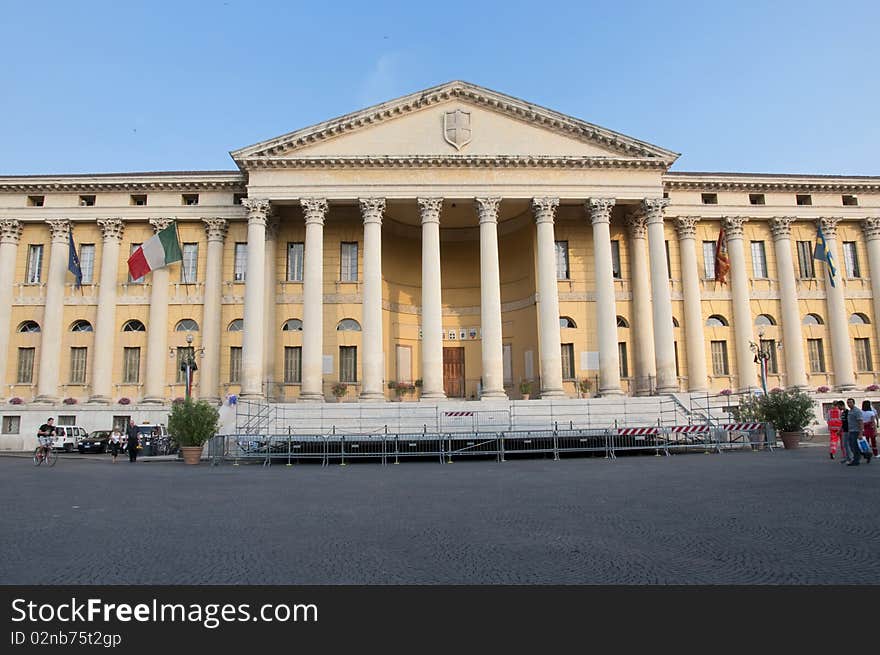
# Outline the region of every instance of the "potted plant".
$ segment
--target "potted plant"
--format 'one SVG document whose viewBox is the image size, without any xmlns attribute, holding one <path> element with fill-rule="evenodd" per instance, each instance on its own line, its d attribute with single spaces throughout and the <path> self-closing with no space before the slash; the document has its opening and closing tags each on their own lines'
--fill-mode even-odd
<svg viewBox="0 0 880 655">
<path fill-rule="evenodd" d="M 870 392 L 875 392 L 879 390 L 880 390 L 880 386 L 876 384 L 871 384 L 866 387 L 865 391 Z"/>
<path fill-rule="evenodd" d="M 757 414 L 760 420 L 771 424 L 780 435 L 786 449 L 797 448 L 806 427 L 811 424 L 814 419 L 814 401 L 806 392 L 796 389 L 771 392 L 757 398 Z"/>
<path fill-rule="evenodd" d="M 78 403 L 77 399 L 72 397 L 68 397 L 63 400 L 64 405 L 73 405 Z"/>
<path fill-rule="evenodd" d="M 527 380 L 521 381 L 519 386 L 521 395 L 523 400 L 529 400 L 532 389 L 532 385 L 531 381 Z"/>
<path fill-rule="evenodd" d="M 332 387 L 332 392 L 337 401 L 337 402 L 341 402 L 342 398 L 346 395 L 348 387 L 347 383 L 341 382 L 336 382 Z"/>
<path fill-rule="evenodd" d="M 130 398 L 126 397 L 122 397 L 118 399 L 118 404 L 123 405 L 127 405 L 131 403 Z"/>
<path fill-rule="evenodd" d="M 830 389 L 827 385 L 822 385 L 817 388 L 817 393 L 827 393 L 831 390 Z"/>
<path fill-rule="evenodd" d="M 583 378 L 577 382 L 577 387 L 581 397 L 585 397 L 590 391 L 591 387 L 591 381 L 587 378 Z"/>
<path fill-rule="evenodd" d="M 190 399 L 182 402 L 173 404 L 168 423 L 168 431 L 179 445 L 185 464 L 198 464 L 201 458 L 204 443 L 218 432 L 219 413 L 213 405 L 203 400 L 195 401 Z"/>
<path fill-rule="evenodd" d="M 19 397 L 14 397 L 9 400 L 9 404 L 16 405 L 20 405 L 24 403 L 23 399 Z"/>
</svg>

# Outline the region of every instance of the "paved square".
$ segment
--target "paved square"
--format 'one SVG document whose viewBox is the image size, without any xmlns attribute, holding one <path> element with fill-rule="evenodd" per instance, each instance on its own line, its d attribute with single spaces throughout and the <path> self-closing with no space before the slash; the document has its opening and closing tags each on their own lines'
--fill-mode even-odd
<svg viewBox="0 0 880 655">
<path fill-rule="evenodd" d="M 23 458 L 0 457 L 2 548 L 0 555 L 0 582 L 7 584 L 181 584 L 636 583 L 640 584 L 695 583 L 880 583 L 880 462 L 849 468 L 829 460 L 824 447 L 790 451 L 602 459 L 486 461 L 389 465 L 234 467 L 186 467 L 178 463 L 111 463 L 103 459 L 62 459 L 54 469 L 36 468 Z"/>
</svg>

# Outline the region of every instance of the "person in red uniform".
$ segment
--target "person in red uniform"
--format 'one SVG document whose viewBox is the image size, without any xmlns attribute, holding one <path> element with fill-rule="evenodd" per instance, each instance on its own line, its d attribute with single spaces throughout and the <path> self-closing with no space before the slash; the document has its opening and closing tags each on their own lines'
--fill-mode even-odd
<svg viewBox="0 0 880 655">
<path fill-rule="evenodd" d="M 830 452 L 830 458 L 834 459 L 835 455 L 841 447 L 842 427 L 842 414 L 838 402 L 834 403 L 829 410 L 827 420 L 830 438 L 829 444 Z"/>
</svg>

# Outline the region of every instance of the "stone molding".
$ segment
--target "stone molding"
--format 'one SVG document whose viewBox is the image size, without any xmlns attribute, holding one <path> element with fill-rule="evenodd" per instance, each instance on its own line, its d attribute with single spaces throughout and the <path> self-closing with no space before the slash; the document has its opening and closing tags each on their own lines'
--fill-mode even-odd
<svg viewBox="0 0 880 655">
<path fill-rule="evenodd" d="M 226 219 L 217 217 L 202 218 L 202 220 L 205 224 L 205 229 L 208 242 L 215 241 L 224 242 L 228 227 L 228 222 Z"/>
<path fill-rule="evenodd" d="M 559 204 L 559 198 L 547 197 L 537 197 L 532 199 L 531 205 L 536 224 L 548 223 L 552 225 L 554 223 L 556 210 Z"/>
<path fill-rule="evenodd" d="M 377 224 L 381 225 L 386 205 L 385 198 L 360 198 L 359 203 L 360 209 L 364 224 Z"/>
<path fill-rule="evenodd" d="M 156 233 L 174 224 L 175 219 L 171 217 L 162 217 L 160 218 L 150 218 L 149 221 L 150 224 L 153 228 Z"/>
<path fill-rule="evenodd" d="M 837 239 L 837 227 L 841 219 L 833 217 L 821 217 L 815 220 L 816 225 L 820 228 L 827 239 Z"/>
<path fill-rule="evenodd" d="M 12 219 L 2 219 L 0 222 L 0 243 L 10 243 L 16 245 L 19 243 L 22 233 L 22 223 L 20 220 Z"/>
<path fill-rule="evenodd" d="M 696 239 L 696 225 L 700 220 L 700 216 L 679 216 L 674 218 L 674 224 L 678 238 L 681 241 L 688 239 Z"/>
<path fill-rule="evenodd" d="M 795 218 L 790 216 L 786 216 L 782 217 L 772 217 L 769 222 L 772 236 L 774 240 L 790 239 L 791 233 L 791 225 Z"/>
<path fill-rule="evenodd" d="M 733 239 L 743 239 L 744 235 L 744 223 L 750 220 L 746 217 L 738 216 L 724 216 L 722 219 L 722 224 L 725 230 L 727 242 Z"/>
<path fill-rule="evenodd" d="M 247 212 L 248 222 L 260 223 L 265 225 L 269 218 L 271 213 L 271 203 L 269 199 L 259 198 L 251 199 L 245 197 L 242 201 L 242 206 L 244 206 Z"/>
<path fill-rule="evenodd" d="M 440 214 L 443 202 L 443 198 L 433 197 L 428 198 L 417 198 L 417 202 L 419 207 L 421 223 L 423 225 L 430 223 L 435 223 L 439 224 L 440 220 Z"/>
<path fill-rule="evenodd" d="M 600 223 L 606 223 L 610 224 L 612 210 L 616 202 L 616 198 L 589 198 L 585 204 L 593 226 Z"/>
<path fill-rule="evenodd" d="M 121 243 L 124 235 L 125 223 L 121 218 L 107 218 L 105 219 L 98 219 L 97 223 L 102 233 L 103 240 L 106 242 L 115 241 Z"/>
<path fill-rule="evenodd" d="M 303 209 L 306 225 L 315 224 L 323 226 L 328 207 L 327 200 L 323 198 L 307 197 L 309 198 L 300 198 L 300 203 Z"/>
<path fill-rule="evenodd" d="M 647 224 L 662 223 L 664 219 L 663 214 L 665 209 L 669 204 L 669 200 L 665 198 L 646 198 L 642 200 L 641 206 L 642 210 L 645 214 Z"/>
<path fill-rule="evenodd" d="M 862 227 L 866 240 L 873 240 L 880 239 L 880 216 L 868 217 L 863 220 Z"/>
<path fill-rule="evenodd" d="M 209 172 L 202 173 L 194 172 L 190 174 L 181 173 L 153 174 L 146 176 L 139 173 L 50 176 L 0 176 L 0 191 L 11 193 L 43 194 L 50 193 L 77 193 L 175 191 L 225 191 L 243 193 L 247 191 L 245 175 L 236 171 L 214 176 Z"/>
<path fill-rule="evenodd" d="M 646 239 L 647 235 L 647 230 L 646 215 L 639 209 L 629 212 L 626 216 L 626 221 L 628 232 L 631 239 Z"/>
<path fill-rule="evenodd" d="M 502 197 L 484 197 L 482 198 L 475 198 L 479 217 L 479 224 L 488 223 L 498 224 L 498 213 Z"/>
<path fill-rule="evenodd" d="M 880 192 L 880 177 L 867 177 L 863 178 L 840 176 L 802 176 L 739 174 L 715 174 L 679 172 L 666 172 L 663 176 L 664 191 L 675 190 L 740 191 L 773 192 L 837 193 L 844 192 Z"/>
<path fill-rule="evenodd" d="M 54 243 L 62 243 L 67 245 L 69 240 L 70 222 L 66 219 L 50 219 L 45 221 L 49 226 L 51 237 L 51 241 Z"/>
<path fill-rule="evenodd" d="M 517 155 L 492 155 L 486 156 L 449 154 L 443 155 L 364 156 L 303 157 L 292 159 L 271 159 L 249 158 L 240 162 L 249 169 L 301 169 L 322 168 L 333 169 L 366 168 L 516 168 L 608 169 L 612 168 L 665 169 L 668 163 L 658 159 L 644 158 L 636 159 L 594 156 L 589 157 Z"/>
</svg>

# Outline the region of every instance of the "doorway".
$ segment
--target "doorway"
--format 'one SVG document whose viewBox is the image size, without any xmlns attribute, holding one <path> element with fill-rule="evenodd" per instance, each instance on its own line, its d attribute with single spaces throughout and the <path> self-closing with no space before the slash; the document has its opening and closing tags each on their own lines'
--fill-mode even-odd
<svg viewBox="0 0 880 655">
<path fill-rule="evenodd" d="M 443 371 L 444 389 L 445 393 L 448 398 L 463 398 L 465 394 L 464 348 L 465 347 L 443 347 Z"/>
</svg>

